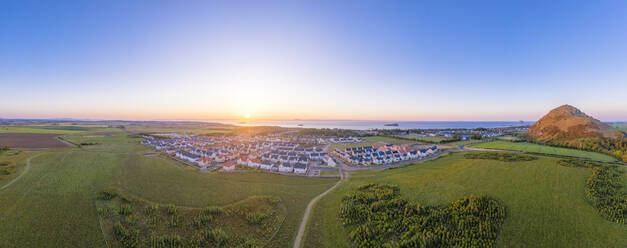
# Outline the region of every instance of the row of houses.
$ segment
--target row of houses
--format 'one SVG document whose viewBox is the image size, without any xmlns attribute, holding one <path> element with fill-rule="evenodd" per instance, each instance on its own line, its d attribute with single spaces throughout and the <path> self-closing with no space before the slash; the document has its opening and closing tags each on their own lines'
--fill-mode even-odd
<svg viewBox="0 0 627 248">
<path fill-rule="evenodd" d="M 380 165 L 421 158 L 427 156 L 436 152 L 438 148 L 436 145 L 419 149 L 415 149 L 391 144 L 387 144 L 383 146 L 374 146 L 352 147 L 345 148 L 344 150 L 336 149 L 332 152 L 338 157 L 354 165 L 374 165 L 372 164 Z"/>
<path fill-rule="evenodd" d="M 268 160 L 262 160 L 254 158 L 249 160 L 247 157 L 242 157 L 237 160 L 237 164 L 241 166 L 245 166 L 258 169 L 269 171 L 281 172 L 302 174 L 306 174 L 308 170 L 309 166 L 306 162 L 275 162 Z"/>
</svg>

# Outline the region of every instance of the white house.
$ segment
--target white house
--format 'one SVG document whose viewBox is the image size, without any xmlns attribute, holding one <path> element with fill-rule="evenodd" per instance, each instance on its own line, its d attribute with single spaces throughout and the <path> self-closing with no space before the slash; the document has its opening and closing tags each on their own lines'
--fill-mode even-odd
<svg viewBox="0 0 627 248">
<path fill-rule="evenodd" d="M 293 171 L 293 167 L 292 164 L 284 163 L 283 163 L 279 165 L 279 171 L 282 172 L 291 172 Z"/>
</svg>

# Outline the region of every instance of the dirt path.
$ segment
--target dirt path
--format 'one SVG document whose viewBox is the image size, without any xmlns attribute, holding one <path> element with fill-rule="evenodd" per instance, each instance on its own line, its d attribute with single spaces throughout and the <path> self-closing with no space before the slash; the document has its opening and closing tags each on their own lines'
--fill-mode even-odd
<svg viewBox="0 0 627 248">
<path fill-rule="evenodd" d="M 340 180 L 334 185 L 330 188 L 328 189 L 311 200 L 307 206 L 300 225 L 298 233 L 295 240 L 293 248 L 300 248 L 303 235 L 306 228 L 309 217 L 311 210 L 317 201 L 333 190 L 342 183 L 344 179 L 344 175 L 342 170 L 340 168 Z"/>
<path fill-rule="evenodd" d="M 28 158 L 27 162 L 27 166 L 25 170 L 17 177 L 12 180 L 12 181 L 7 184 L 3 185 L 5 186 L 0 187 L 0 190 L 3 190 L 11 185 L 17 181 L 28 172 L 30 168 L 31 160 L 32 159 L 41 155 L 43 154 L 41 153 L 36 155 L 35 155 L 29 158 Z"/>
</svg>

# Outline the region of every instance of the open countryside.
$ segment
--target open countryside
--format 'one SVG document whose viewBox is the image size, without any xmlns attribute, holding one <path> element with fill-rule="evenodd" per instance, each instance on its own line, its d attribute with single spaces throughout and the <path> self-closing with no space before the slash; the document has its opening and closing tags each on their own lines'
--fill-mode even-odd
<svg viewBox="0 0 627 248">
<path fill-rule="evenodd" d="M 110 1 L 22 0 L 0 1 L 0 248 L 550 248 L 627 248 L 627 63 L 627 1 L 366 1 L 210 0 Z"/>
</svg>

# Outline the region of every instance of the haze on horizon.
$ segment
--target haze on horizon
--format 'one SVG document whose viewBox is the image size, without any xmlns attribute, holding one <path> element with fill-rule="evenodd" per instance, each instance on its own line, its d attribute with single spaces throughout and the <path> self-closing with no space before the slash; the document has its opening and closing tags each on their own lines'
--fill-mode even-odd
<svg viewBox="0 0 627 248">
<path fill-rule="evenodd" d="M 423 1 L 393 2 L 371 1 L 24 1 L 3 1 L 0 6 L 0 118 L 77 118 L 142 120 L 169 119 L 187 120 L 240 119 L 250 113 L 253 119 L 410 120 L 419 121 L 442 120 L 536 120 L 551 109 L 563 104 L 570 104 L 603 121 L 626 121 L 627 114 L 627 1 L 472 1 Z"/>
</svg>

